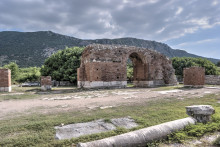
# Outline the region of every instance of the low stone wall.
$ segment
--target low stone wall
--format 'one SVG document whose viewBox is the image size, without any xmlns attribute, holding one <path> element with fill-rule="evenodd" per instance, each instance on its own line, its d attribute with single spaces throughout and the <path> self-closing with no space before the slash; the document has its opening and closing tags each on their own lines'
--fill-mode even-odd
<svg viewBox="0 0 220 147">
<path fill-rule="evenodd" d="M 53 80 L 52 82 L 52 86 L 74 86 L 74 84 L 69 81 L 59 81 Z"/>
<path fill-rule="evenodd" d="M 206 75 L 205 78 L 205 84 L 216 85 L 220 85 L 220 75 Z"/>
</svg>

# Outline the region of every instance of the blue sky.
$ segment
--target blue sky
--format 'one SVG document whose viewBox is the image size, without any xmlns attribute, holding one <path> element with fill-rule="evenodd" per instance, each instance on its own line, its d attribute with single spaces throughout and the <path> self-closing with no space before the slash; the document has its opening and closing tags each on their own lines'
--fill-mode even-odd
<svg viewBox="0 0 220 147">
<path fill-rule="evenodd" d="M 84 39 L 112 38 L 133 37 L 148 40 L 153 40 L 165 43 L 175 49 L 182 49 L 191 53 L 207 57 L 220 58 L 220 0 L 190 0 L 186 1 L 182 0 L 0 0 L 0 31 L 32 31 L 51 31 L 62 34 Z"/>
</svg>

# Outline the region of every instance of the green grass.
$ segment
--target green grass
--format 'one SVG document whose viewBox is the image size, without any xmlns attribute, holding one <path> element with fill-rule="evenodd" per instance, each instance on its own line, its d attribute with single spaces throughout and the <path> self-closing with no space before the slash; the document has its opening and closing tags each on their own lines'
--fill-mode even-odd
<svg viewBox="0 0 220 147">
<path fill-rule="evenodd" d="M 213 132 L 216 131 L 220 131 L 220 118 L 219 113 L 212 116 L 212 122 L 206 123 L 208 124 L 199 123 L 195 125 L 192 125 L 188 126 L 182 130 L 176 132 L 169 135 L 169 141 L 175 142 L 182 143 L 186 140 L 191 139 L 198 137 L 200 137 L 207 133 Z M 219 108 L 216 109 L 220 110 Z"/>
<path fill-rule="evenodd" d="M 220 146 L 220 137 L 219 137 L 214 141 L 214 145 L 219 146 Z"/>
<path fill-rule="evenodd" d="M 113 108 L 101 110 L 100 109 L 91 111 L 82 111 L 62 113 L 39 114 L 35 113 L 29 115 L 25 115 L 20 117 L 15 117 L 11 119 L 5 120 L 0 120 L 0 146 L 69 146 L 73 143 L 84 142 L 95 140 L 119 134 L 124 133 L 132 130 L 127 130 L 122 128 L 118 128 L 117 130 L 113 131 L 74 138 L 70 140 L 55 140 L 54 137 L 55 132 L 54 127 L 62 123 L 66 124 L 91 121 L 99 119 L 101 118 L 107 121 L 112 118 L 124 117 L 125 116 L 130 116 L 135 119 L 139 126 L 133 130 L 151 126 L 170 121 L 183 118 L 187 116 L 185 112 L 185 106 L 199 104 L 205 104 L 212 105 L 216 110 L 216 116 L 220 116 L 220 104 L 216 102 L 218 101 L 218 96 L 211 94 L 213 95 L 208 95 L 202 98 L 195 98 L 180 100 L 182 101 L 172 98 L 151 101 L 141 104 L 133 104 L 130 106 L 121 106 Z"/>
<path fill-rule="evenodd" d="M 37 97 L 38 95 L 39 97 L 39 95 L 35 93 L 41 89 L 38 87 L 12 87 L 12 92 L 9 93 L 5 92 L 1 92 L 0 95 L 0 101 L 8 100 L 19 99 L 33 99 Z"/>
</svg>

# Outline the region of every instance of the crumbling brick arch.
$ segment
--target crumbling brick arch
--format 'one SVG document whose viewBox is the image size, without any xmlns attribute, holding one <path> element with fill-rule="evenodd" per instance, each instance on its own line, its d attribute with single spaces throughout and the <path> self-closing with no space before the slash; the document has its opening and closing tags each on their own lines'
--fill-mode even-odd
<svg viewBox="0 0 220 147">
<path fill-rule="evenodd" d="M 128 53 L 129 56 L 127 57 L 132 61 L 133 67 L 133 81 L 143 81 L 148 79 L 146 78 L 148 73 L 146 70 L 146 64 L 144 60 L 144 58 L 141 53 L 133 52 L 132 53 Z"/>
<path fill-rule="evenodd" d="M 143 48 L 123 46 L 107 45 L 93 44 L 87 46 L 84 51 L 82 55 L 81 64 L 77 71 L 78 87 L 92 88 L 97 87 L 126 87 L 127 83 L 127 61 L 130 57 L 134 65 L 134 80 L 133 82 L 135 86 L 140 87 L 148 87 L 159 86 L 168 84 L 169 85 L 174 85 L 177 83 L 174 70 L 171 62 L 167 57 L 155 51 Z"/>
</svg>

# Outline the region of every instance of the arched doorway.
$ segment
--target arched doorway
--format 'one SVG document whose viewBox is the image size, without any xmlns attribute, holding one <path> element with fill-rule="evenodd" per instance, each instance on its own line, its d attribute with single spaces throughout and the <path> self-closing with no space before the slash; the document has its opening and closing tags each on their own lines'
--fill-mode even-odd
<svg viewBox="0 0 220 147">
<path fill-rule="evenodd" d="M 146 81 L 147 79 L 146 80 L 147 75 L 146 70 L 146 66 L 138 53 L 134 52 L 130 54 L 128 58 L 127 65 L 127 72 L 128 86 L 129 86 L 133 85 L 134 87 L 141 86 L 142 86 L 141 81 Z M 130 84 L 131 83 L 133 84 Z"/>
</svg>

